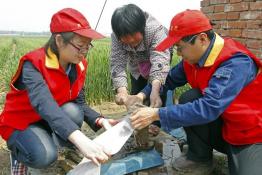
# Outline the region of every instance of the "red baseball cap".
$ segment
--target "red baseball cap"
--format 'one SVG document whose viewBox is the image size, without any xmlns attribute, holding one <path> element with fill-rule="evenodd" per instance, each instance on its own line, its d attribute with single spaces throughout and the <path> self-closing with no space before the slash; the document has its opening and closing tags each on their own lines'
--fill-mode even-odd
<svg viewBox="0 0 262 175">
<path fill-rule="evenodd" d="M 100 39 L 105 37 L 101 34 L 92 29 L 91 28 L 88 21 L 87 20 L 80 12 L 74 9 L 70 8 L 64 8 L 53 15 L 51 21 L 50 26 L 50 30 L 52 33 L 69 32 L 73 32 L 82 36 L 87 37 L 93 39 Z"/>
<path fill-rule="evenodd" d="M 197 10 L 186 10 L 174 16 L 171 22 L 168 37 L 159 44 L 156 48 L 157 51 L 162 51 L 170 47 L 174 44 L 181 40 L 183 38 L 187 36 L 203 32 L 212 29 L 212 27 L 209 20 L 201 11 Z"/>
</svg>

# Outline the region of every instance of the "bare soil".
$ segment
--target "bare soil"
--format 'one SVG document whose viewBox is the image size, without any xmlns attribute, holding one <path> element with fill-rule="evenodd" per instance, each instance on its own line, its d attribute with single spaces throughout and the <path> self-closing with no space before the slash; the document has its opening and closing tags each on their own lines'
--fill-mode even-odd
<svg viewBox="0 0 262 175">
<path fill-rule="evenodd" d="M 63 156 L 59 156 L 58 161 L 51 167 L 45 170 L 37 171 L 29 171 L 29 175 L 63 175 L 70 170 L 71 166 L 67 165 L 71 163 L 70 162 L 67 158 L 65 162 L 65 159 L 66 156 L 62 155 Z M 94 106 L 92 108 L 103 115 L 112 118 L 119 118 L 119 116 L 121 116 L 126 113 L 126 110 L 124 106 L 119 106 L 114 103 L 110 102 L 104 102 L 100 105 Z M 6 146 L 5 141 L 0 138 L 0 175 L 10 175 L 10 166 L 9 151 Z M 212 174 L 213 175 L 228 175 L 227 162 L 225 155 L 222 155 L 216 152 L 215 153 L 215 169 Z M 170 174 L 165 167 L 164 169 L 160 167 L 160 168 L 146 170 L 136 173 L 132 173 L 132 175 L 136 174 L 137 175 L 143 174 L 148 175 L 162 174 L 162 175 L 166 174 Z M 86 135 L 87 135 L 92 138 L 93 138 L 97 135 L 102 132 L 102 129 L 96 133 L 91 130 L 87 125 L 83 125 L 82 129 Z M 177 174 L 172 171 L 172 168 L 171 170 L 171 174 Z M 2 105 L 0 101 L 0 103 L 0 113 Z M 79 159 L 79 156 L 78 158 L 75 159 Z"/>
</svg>

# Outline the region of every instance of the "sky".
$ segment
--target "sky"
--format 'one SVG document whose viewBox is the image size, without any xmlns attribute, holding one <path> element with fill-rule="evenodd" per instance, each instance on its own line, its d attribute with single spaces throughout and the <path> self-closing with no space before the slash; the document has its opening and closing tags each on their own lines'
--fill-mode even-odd
<svg viewBox="0 0 262 175">
<path fill-rule="evenodd" d="M 15 31 L 38 32 L 49 31 L 49 26 L 52 15 L 63 8 L 71 7 L 76 9 L 82 13 L 86 17 L 90 24 L 92 28 L 95 28 L 97 22 L 103 6 L 105 0 L 1 0 L 0 13 L 0 30 Z M 143 10 L 148 12 L 152 15 L 165 26 L 169 29 L 170 22 L 173 16 L 182 11 L 186 9 L 200 9 L 200 0 L 132 0 L 107 0 L 106 5 L 96 30 L 108 36 L 111 32 L 111 17 L 113 12 L 116 8 L 126 4 L 132 3 L 137 5 Z"/>
</svg>

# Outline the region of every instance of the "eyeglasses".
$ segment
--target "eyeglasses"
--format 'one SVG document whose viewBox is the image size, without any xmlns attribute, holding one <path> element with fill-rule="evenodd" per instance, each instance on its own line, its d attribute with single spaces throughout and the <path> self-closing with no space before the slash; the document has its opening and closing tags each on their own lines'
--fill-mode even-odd
<svg viewBox="0 0 262 175">
<path fill-rule="evenodd" d="M 78 50 L 78 52 L 83 54 L 87 54 L 88 51 L 94 47 L 92 43 L 90 43 L 86 46 L 88 47 L 79 47 L 75 45 L 75 44 L 70 41 L 69 40 L 69 44 L 74 47 L 74 48 Z"/>
<path fill-rule="evenodd" d="M 185 48 L 185 44 L 184 46 L 178 45 L 180 46 L 174 46 L 174 49 L 178 52 L 183 52 L 181 51 Z M 193 35 L 189 40 L 184 43 L 191 43 L 193 39 L 194 39 L 199 35 Z"/>
</svg>

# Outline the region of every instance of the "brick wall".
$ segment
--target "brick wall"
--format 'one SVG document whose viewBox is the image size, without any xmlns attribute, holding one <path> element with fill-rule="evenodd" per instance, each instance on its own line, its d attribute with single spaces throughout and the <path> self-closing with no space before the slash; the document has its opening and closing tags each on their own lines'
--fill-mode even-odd
<svg viewBox="0 0 262 175">
<path fill-rule="evenodd" d="M 214 28 L 216 32 L 223 36 L 231 37 L 239 41 L 249 48 L 252 52 L 262 59 L 262 0 L 201 0 L 201 9 L 210 19 L 214 24 L 215 22 Z"/>
</svg>

